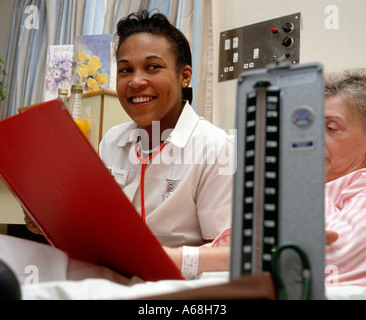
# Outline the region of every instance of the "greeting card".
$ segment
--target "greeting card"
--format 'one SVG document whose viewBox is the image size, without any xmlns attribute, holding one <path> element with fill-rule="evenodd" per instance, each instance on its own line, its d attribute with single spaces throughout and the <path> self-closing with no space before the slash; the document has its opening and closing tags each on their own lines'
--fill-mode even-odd
<svg viewBox="0 0 366 320">
<path fill-rule="evenodd" d="M 116 69 L 113 56 L 112 35 L 108 34 L 99 35 L 79 36 L 74 37 L 73 71 L 73 82 L 81 84 L 84 86 L 84 92 L 97 91 L 103 89 L 111 89 L 115 90 L 115 79 Z"/>
<path fill-rule="evenodd" d="M 64 88 L 68 89 L 71 87 L 72 75 L 73 48 L 73 45 L 48 45 L 47 60 L 46 70 L 45 85 L 45 95 L 44 100 L 49 101 L 57 98 L 58 94 L 58 88 Z"/>
</svg>

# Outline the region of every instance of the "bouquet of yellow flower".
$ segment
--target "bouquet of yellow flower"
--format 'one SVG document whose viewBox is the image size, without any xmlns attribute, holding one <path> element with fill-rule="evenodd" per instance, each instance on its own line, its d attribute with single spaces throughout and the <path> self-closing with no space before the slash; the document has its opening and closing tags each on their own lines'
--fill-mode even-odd
<svg viewBox="0 0 366 320">
<path fill-rule="evenodd" d="M 101 86 L 106 85 L 108 82 L 109 78 L 108 74 L 102 74 L 102 63 L 99 57 L 95 55 L 88 57 L 83 51 L 79 51 L 76 55 L 76 64 L 77 62 L 76 72 L 79 78 L 78 80 L 86 86 L 87 91 L 96 91 L 101 89 Z"/>
</svg>

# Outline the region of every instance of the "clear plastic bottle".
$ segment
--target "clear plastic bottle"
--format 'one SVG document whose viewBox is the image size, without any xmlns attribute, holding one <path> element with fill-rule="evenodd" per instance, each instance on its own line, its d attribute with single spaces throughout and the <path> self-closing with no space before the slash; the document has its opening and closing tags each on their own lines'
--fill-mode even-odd
<svg viewBox="0 0 366 320">
<path fill-rule="evenodd" d="M 66 107 L 67 103 L 68 89 L 64 88 L 59 88 L 58 91 L 58 99 L 60 99 L 64 104 Z"/>
<path fill-rule="evenodd" d="M 83 105 L 82 100 L 83 89 L 82 85 L 72 85 L 71 90 L 71 96 L 68 103 L 68 109 L 72 117 L 79 128 L 82 131 L 86 138 L 88 138 L 89 134 L 89 123 L 87 114 Z"/>
</svg>

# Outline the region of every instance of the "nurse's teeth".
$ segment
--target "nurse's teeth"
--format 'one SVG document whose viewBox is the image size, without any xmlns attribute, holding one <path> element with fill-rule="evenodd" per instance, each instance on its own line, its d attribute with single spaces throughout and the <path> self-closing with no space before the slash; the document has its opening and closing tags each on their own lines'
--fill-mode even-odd
<svg viewBox="0 0 366 320">
<path fill-rule="evenodd" d="M 148 102 L 154 99 L 151 97 L 134 97 L 132 100 L 133 103 L 143 103 Z"/>
</svg>

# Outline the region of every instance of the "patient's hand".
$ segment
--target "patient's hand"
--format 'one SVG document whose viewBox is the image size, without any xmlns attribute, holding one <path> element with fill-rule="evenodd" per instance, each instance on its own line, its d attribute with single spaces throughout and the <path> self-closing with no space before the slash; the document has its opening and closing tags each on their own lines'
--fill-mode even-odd
<svg viewBox="0 0 366 320">
<path fill-rule="evenodd" d="M 328 230 L 326 230 L 326 244 L 329 245 L 335 242 L 338 238 L 338 233 L 334 231 Z"/>
</svg>

